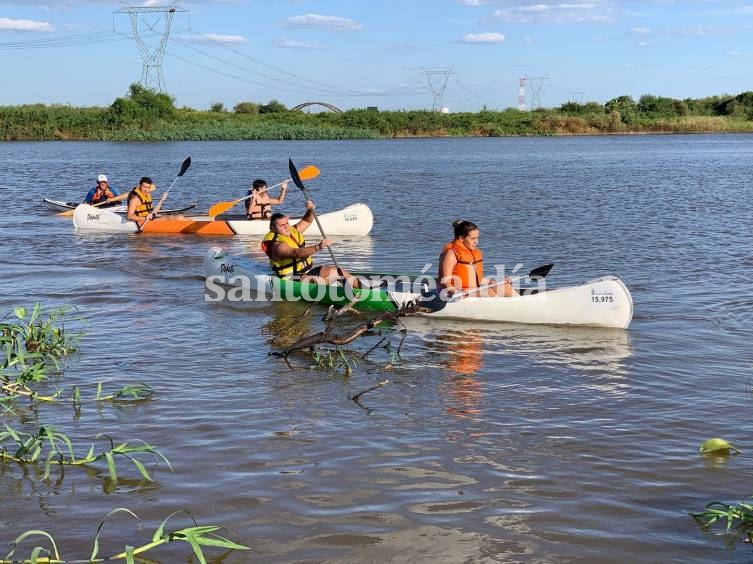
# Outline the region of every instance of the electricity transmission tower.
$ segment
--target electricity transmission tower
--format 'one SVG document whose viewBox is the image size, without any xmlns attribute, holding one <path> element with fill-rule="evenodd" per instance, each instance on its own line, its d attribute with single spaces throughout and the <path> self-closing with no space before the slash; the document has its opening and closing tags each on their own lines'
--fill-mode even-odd
<svg viewBox="0 0 753 564">
<path fill-rule="evenodd" d="M 452 70 L 441 71 L 437 70 L 423 70 L 421 74 L 425 75 L 428 85 L 433 97 L 432 111 L 440 110 L 441 111 L 444 106 L 443 101 L 444 92 L 446 88 L 449 77 L 454 74 Z"/>
<path fill-rule="evenodd" d="M 586 93 L 585 91 L 572 91 L 568 93 L 569 100 L 576 103 L 581 104 L 583 103 L 583 100 Z"/>
<path fill-rule="evenodd" d="M 142 86 L 161 92 L 166 92 L 165 83 L 162 68 L 162 63 L 167 42 L 171 29 L 173 17 L 176 12 L 187 12 L 187 10 L 177 7 L 179 0 L 175 0 L 166 6 L 145 6 L 135 7 L 127 5 L 115 12 L 115 14 L 128 14 L 130 20 L 133 37 L 136 42 L 143 62 L 141 78 L 140 82 Z M 152 37 L 159 36 L 159 43 L 155 46 L 146 43 L 144 35 Z M 146 20 L 147 15 L 157 16 L 150 22 Z"/>
<path fill-rule="evenodd" d="M 531 102 L 530 106 L 532 110 L 541 107 L 540 93 L 545 83 L 550 80 L 548 76 L 538 77 L 530 77 L 526 77 L 526 78 L 531 86 Z"/>
</svg>

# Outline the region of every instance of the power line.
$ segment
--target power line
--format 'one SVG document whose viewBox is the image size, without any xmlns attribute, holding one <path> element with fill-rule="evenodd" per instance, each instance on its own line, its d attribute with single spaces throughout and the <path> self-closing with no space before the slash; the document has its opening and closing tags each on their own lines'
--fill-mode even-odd
<svg viewBox="0 0 753 564">
<path fill-rule="evenodd" d="M 132 40 L 131 36 L 118 32 L 107 30 L 105 31 L 97 31 L 90 33 L 31 40 L 0 43 L 0 50 L 14 50 L 44 48 L 53 48 L 108 43 Z"/>
<path fill-rule="evenodd" d="M 495 107 L 499 107 L 499 104 L 492 101 L 477 94 L 461 83 L 456 79 L 455 84 L 483 102 L 485 105 L 489 105 Z"/>
</svg>

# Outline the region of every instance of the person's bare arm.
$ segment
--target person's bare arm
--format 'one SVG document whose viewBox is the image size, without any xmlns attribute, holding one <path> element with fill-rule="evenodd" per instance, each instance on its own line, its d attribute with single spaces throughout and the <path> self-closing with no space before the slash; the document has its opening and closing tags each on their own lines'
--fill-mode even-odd
<svg viewBox="0 0 753 564">
<path fill-rule="evenodd" d="M 306 203 L 307 211 L 303 217 L 296 223 L 295 227 L 301 234 L 311 225 L 314 220 L 314 210 L 315 206 L 312 200 L 308 200 Z"/>
<path fill-rule="evenodd" d="M 286 193 L 288 183 L 287 182 L 283 182 L 281 186 L 280 194 L 279 194 L 278 198 L 270 198 L 270 203 L 276 205 L 282 204 L 284 201 Z"/>
<path fill-rule="evenodd" d="M 299 259 L 309 257 L 313 255 L 324 248 L 329 242 L 328 240 L 323 240 L 318 243 L 313 245 L 309 245 L 302 247 L 292 248 L 283 242 L 275 241 L 270 244 L 269 251 L 269 255 L 272 260 L 279 260 L 287 258 L 292 258 Z"/>
<path fill-rule="evenodd" d="M 140 226 L 144 219 L 136 215 L 135 211 L 139 204 L 138 197 L 134 196 L 128 203 L 126 217 L 128 220 L 136 222 Z"/>
<path fill-rule="evenodd" d="M 440 258 L 439 273 L 439 280 L 440 288 L 446 288 L 453 291 L 459 290 L 460 289 L 455 287 L 452 273 L 454 268 L 457 263 L 457 259 L 454 253 L 450 250 L 444 252 Z"/>
</svg>

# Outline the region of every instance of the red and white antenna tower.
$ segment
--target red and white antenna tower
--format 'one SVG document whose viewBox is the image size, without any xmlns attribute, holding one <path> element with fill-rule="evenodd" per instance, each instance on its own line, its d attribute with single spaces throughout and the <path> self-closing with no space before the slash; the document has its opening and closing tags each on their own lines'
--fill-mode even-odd
<svg viewBox="0 0 753 564">
<path fill-rule="evenodd" d="M 519 80 L 518 110 L 525 112 L 526 108 L 525 82 L 527 78 L 526 76 L 522 76 Z"/>
</svg>

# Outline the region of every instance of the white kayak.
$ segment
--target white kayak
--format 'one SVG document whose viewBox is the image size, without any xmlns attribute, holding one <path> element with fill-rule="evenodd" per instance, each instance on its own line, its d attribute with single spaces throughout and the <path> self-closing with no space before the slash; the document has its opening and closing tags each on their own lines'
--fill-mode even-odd
<svg viewBox="0 0 753 564">
<path fill-rule="evenodd" d="M 62 212 L 74 210 L 81 202 L 69 202 L 44 198 L 43 201 L 49 210 L 57 212 Z M 166 215 L 183 213 L 196 207 L 197 203 L 195 202 L 191 202 L 184 206 L 179 208 L 170 208 L 164 209 L 160 212 Z M 126 206 L 122 204 L 111 204 L 113 205 L 101 206 L 97 206 L 97 209 L 105 209 L 112 212 L 121 214 L 126 213 Z"/>
<path fill-rule="evenodd" d="M 381 311 L 397 310 L 419 300 L 425 310 L 415 314 L 426 318 L 480 322 L 502 322 L 532 324 L 577 325 L 620 328 L 625 329 L 630 325 L 633 314 L 633 302 L 630 293 L 622 281 L 613 276 L 591 280 L 575 286 L 548 289 L 540 281 L 537 287 L 521 288 L 522 295 L 515 297 L 478 297 L 468 296 L 454 301 L 424 300 L 419 286 L 426 283 L 426 277 L 419 283 L 416 276 L 352 272 L 363 280 L 368 280 L 355 307 Z M 232 255 L 217 247 L 213 247 L 205 254 L 204 267 L 208 290 L 216 299 L 223 294 L 222 286 L 238 287 L 238 292 L 226 294 L 230 299 L 245 300 L 266 300 L 273 296 L 277 299 L 305 299 L 315 295 L 318 299 L 309 300 L 338 304 L 348 302 L 330 292 L 307 292 L 308 297 L 301 297 L 299 284 L 288 282 L 282 283 L 282 295 L 280 281 L 271 275 L 268 265 L 246 258 Z"/>
<path fill-rule="evenodd" d="M 630 325 L 633 315 L 633 302 L 630 292 L 621 280 L 613 276 L 608 276 L 584 282 L 578 285 L 559 288 L 545 289 L 531 293 L 523 289 L 521 296 L 509 297 L 483 297 L 467 296 L 461 299 L 444 302 L 440 300 L 427 303 L 428 312 L 418 314 L 431 318 L 491 322 L 504 322 L 534 324 L 577 325 L 612 327 L 626 329 Z M 388 291 L 390 297 L 398 309 L 421 297 L 414 292 Z"/>
<path fill-rule="evenodd" d="M 254 220 L 242 219 L 243 216 L 221 216 L 213 217 L 196 215 L 161 219 L 148 222 L 144 229 L 145 233 L 184 233 L 211 235 L 265 235 L 269 230 L 269 222 L 265 220 Z M 373 226 L 373 215 L 368 206 L 360 202 L 337 211 L 317 214 L 323 230 L 329 236 L 367 236 Z M 77 230 L 116 231 L 133 233 L 137 231 L 136 224 L 125 219 L 122 215 L 81 203 L 75 209 L 73 216 L 74 225 Z M 295 223 L 301 217 L 291 217 L 291 222 Z"/>
</svg>

